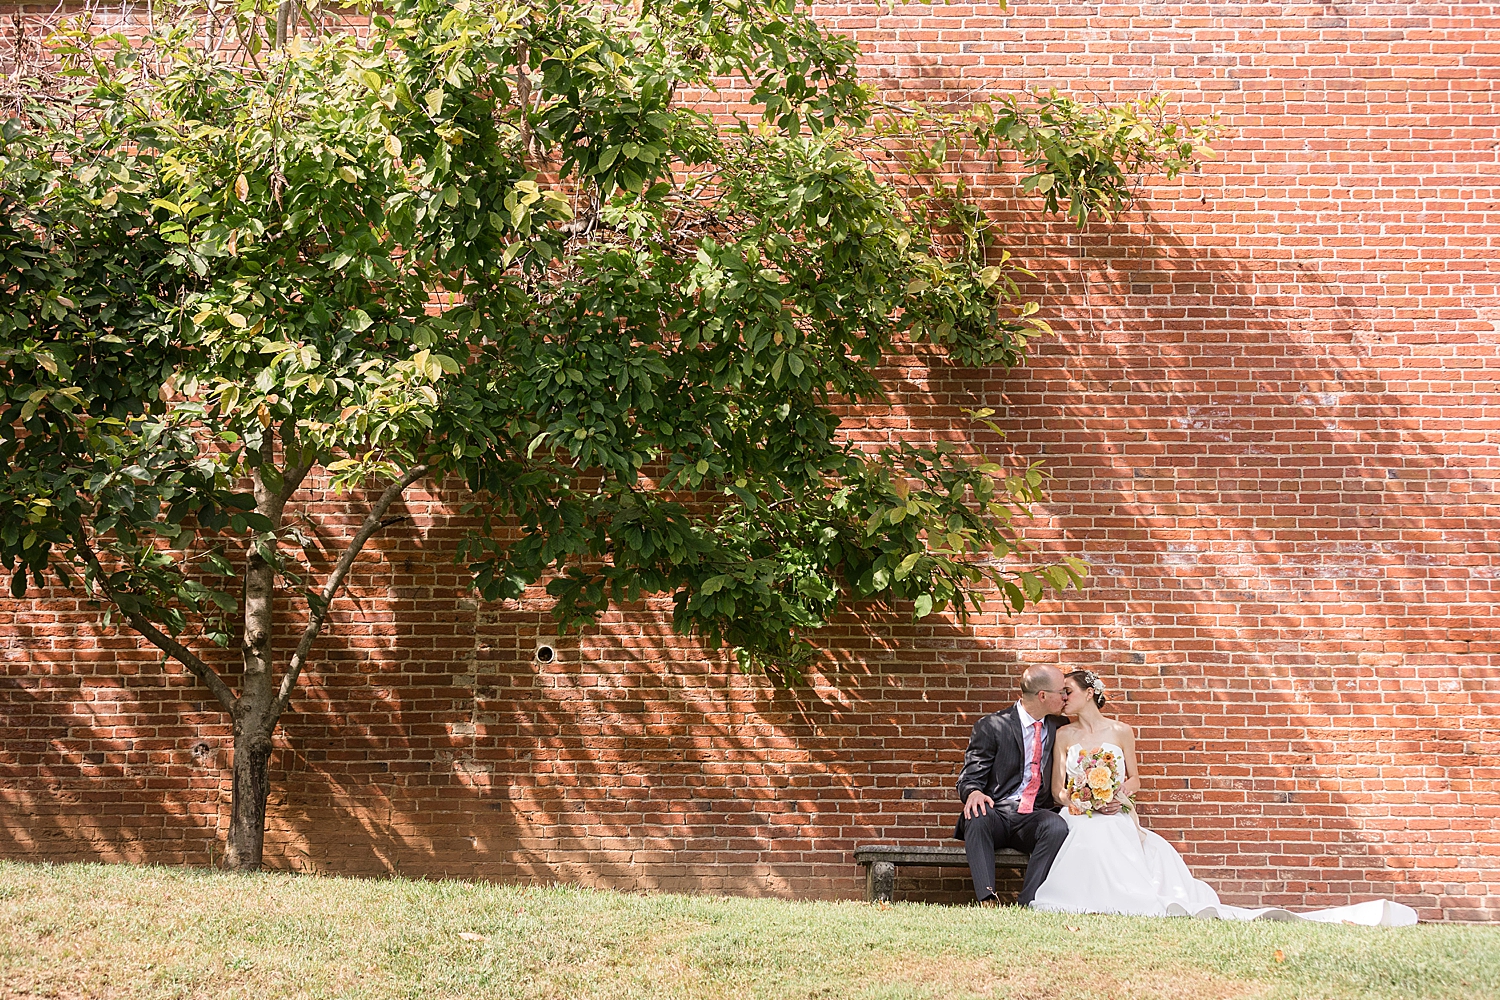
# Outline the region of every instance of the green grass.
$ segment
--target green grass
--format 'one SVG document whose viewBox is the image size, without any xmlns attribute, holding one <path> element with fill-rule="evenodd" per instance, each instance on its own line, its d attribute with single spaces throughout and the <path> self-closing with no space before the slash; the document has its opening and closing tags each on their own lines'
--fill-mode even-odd
<svg viewBox="0 0 1500 1000">
<path fill-rule="evenodd" d="M 97 865 L 41 866 L 0 862 L 0 998 L 437 998 L 777 998 L 1203 998 L 1478 998 L 1500 996 L 1500 927 L 1444 925 L 1394 929 L 1108 917 L 1066 917 L 1009 909 L 795 902 L 400 880 L 368 880 Z"/>
</svg>

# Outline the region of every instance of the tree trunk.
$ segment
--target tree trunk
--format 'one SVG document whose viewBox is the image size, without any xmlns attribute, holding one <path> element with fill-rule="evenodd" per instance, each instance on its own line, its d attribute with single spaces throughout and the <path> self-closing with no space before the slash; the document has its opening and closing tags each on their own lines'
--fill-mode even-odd
<svg viewBox="0 0 1500 1000">
<path fill-rule="evenodd" d="M 236 724 L 232 763 L 233 775 L 231 817 L 226 848 L 226 868 L 245 870 L 257 870 L 261 868 L 267 799 L 270 790 L 268 768 L 272 745 L 269 734 L 243 731 Z"/>
<path fill-rule="evenodd" d="M 253 548 L 245 570 L 243 606 L 244 622 L 241 650 L 244 673 L 234 712 L 233 786 L 230 831 L 226 851 L 227 868 L 257 870 L 261 867 L 266 807 L 269 790 L 268 765 L 272 747 L 271 738 L 279 718 L 272 666 L 272 644 L 276 590 L 276 566 Z M 269 486 L 259 468 L 251 476 L 259 513 L 271 520 L 273 540 L 280 527 L 287 494 L 285 481 Z M 299 483 L 304 470 L 295 476 Z"/>
<path fill-rule="evenodd" d="M 389 507 L 413 481 L 426 474 L 428 467 L 420 463 L 387 488 L 371 509 L 322 590 L 322 604 L 315 605 L 280 685 L 273 683 L 272 661 L 277 568 L 258 547 L 248 556 L 244 581 L 244 632 L 241 644 L 243 671 L 240 695 L 233 702 L 234 736 L 233 785 L 230 827 L 226 852 L 227 868 L 254 870 L 261 868 L 269 783 L 268 766 L 272 748 L 272 738 L 314 640 L 320 632 L 328 608 L 369 537 L 383 526 L 382 518 Z M 271 522 L 270 545 L 276 544 L 286 500 L 296 490 L 312 465 L 310 458 L 290 468 L 286 477 L 273 476 L 274 489 L 259 468 L 251 477 L 259 511 Z"/>
</svg>

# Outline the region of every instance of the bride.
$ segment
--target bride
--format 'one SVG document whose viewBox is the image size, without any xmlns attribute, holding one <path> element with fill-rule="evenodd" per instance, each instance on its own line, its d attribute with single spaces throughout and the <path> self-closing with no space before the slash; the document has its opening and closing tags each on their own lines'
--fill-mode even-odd
<svg viewBox="0 0 1500 1000">
<path fill-rule="evenodd" d="M 1103 684 L 1093 672 L 1073 671 L 1063 680 L 1064 712 L 1072 721 L 1057 731 L 1054 743 L 1053 798 L 1061 804 L 1069 832 L 1031 906 L 1039 910 L 1167 916 L 1190 915 L 1207 918 L 1304 920 L 1390 926 L 1415 924 L 1416 912 L 1403 904 L 1382 900 L 1324 910 L 1296 913 L 1278 908 L 1248 909 L 1221 904 L 1212 887 L 1193 876 L 1176 850 L 1165 839 L 1139 825 L 1132 799 L 1140 786 L 1131 727 L 1100 713 L 1106 701 Z M 1104 758 L 1098 751 L 1109 753 L 1114 774 L 1100 772 Z M 1084 791 L 1092 783 L 1099 791 Z"/>
</svg>

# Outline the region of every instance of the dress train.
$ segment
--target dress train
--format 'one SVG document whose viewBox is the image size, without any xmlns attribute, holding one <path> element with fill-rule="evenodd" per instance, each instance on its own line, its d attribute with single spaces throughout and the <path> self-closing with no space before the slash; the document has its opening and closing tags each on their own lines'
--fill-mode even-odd
<svg viewBox="0 0 1500 1000">
<path fill-rule="evenodd" d="M 1160 916 L 1191 916 L 1203 919 L 1312 921 L 1380 926 L 1407 926 L 1418 922 L 1414 909 L 1391 900 L 1374 900 L 1348 906 L 1302 912 L 1276 908 L 1242 908 L 1221 903 L 1213 888 L 1193 875 L 1177 851 L 1164 838 L 1142 827 L 1131 815 L 1076 815 L 1062 812 L 1070 832 L 1030 906 L 1042 911 Z M 1069 747 L 1068 762 L 1070 772 L 1077 766 L 1079 746 Z"/>
</svg>

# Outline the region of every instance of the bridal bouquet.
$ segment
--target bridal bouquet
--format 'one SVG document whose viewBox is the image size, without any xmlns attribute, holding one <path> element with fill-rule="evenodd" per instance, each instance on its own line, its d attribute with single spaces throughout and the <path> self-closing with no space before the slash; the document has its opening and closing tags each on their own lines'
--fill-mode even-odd
<svg viewBox="0 0 1500 1000">
<path fill-rule="evenodd" d="M 1086 815 L 1090 815 L 1118 800 L 1123 812 L 1130 813 L 1131 806 L 1128 798 L 1120 797 L 1119 792 L 1122 781 L 1115 776 L 1123 773 L 1123 763 L 1115 752 L 1100 747 L 1090 750 L 1080 750 L 1076 768 L 1070 767 L 1066 786 L 1073 799 Z"/>
</svg>

